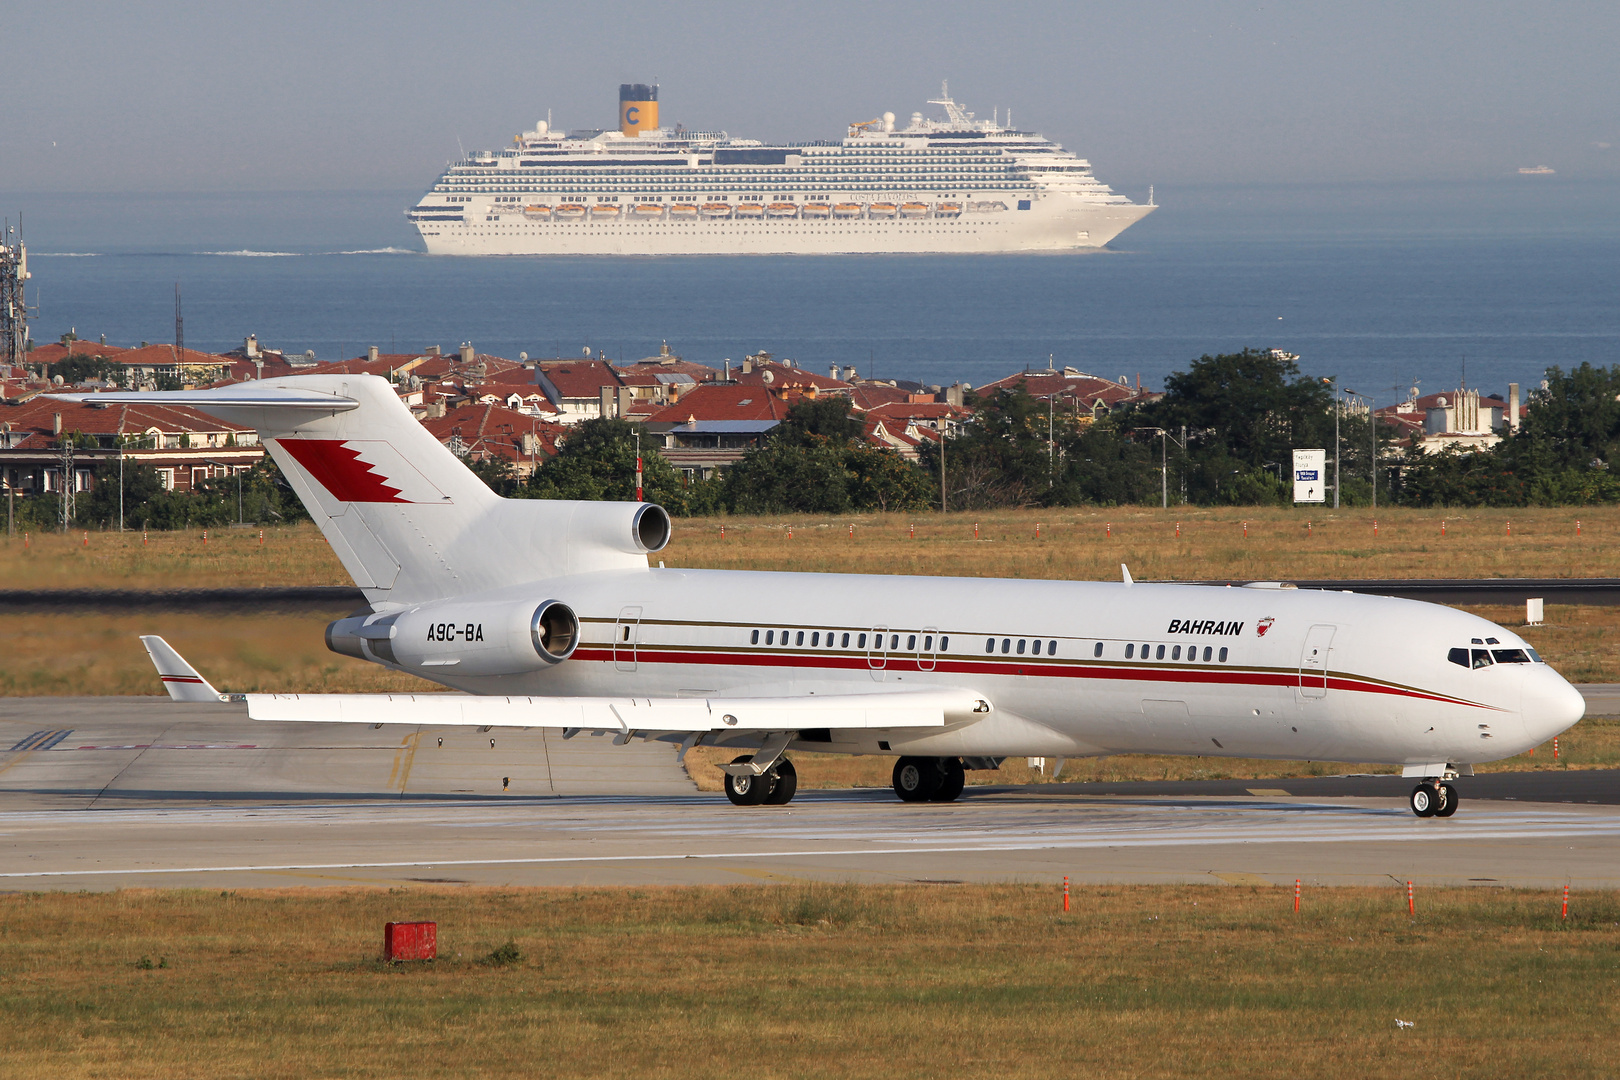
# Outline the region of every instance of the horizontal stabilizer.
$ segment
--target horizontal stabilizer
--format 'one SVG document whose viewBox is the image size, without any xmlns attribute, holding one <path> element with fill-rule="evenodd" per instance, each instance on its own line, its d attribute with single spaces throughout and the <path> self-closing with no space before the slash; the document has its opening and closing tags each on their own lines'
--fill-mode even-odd
<svg viewBox="0 0 1620 1080">
<path fill-rule="evenodd" d="M 62 393 L 45 395 L 50 398 L 102 406 L 118 405 L 172 404 L 208 411 L 216 409 L 296 409 L 325 413 L 346 412 L 360 407 L 357 400 L 337 394 L 304 388 L 290 388 L 266 382 L 247 382 L 197 390 L 132 392 Z"/>
<path fill-rule="evenodd" d="M 154 664 L 165 687 L 174 701 L 190 703 L 206 703 L 232 700 L 230 695 L 221 694 L 188 663 L 161 636 L 142 636 L 141 640 Z"/>
<path fill-rule="evenodd" d="M 250 716 L 257 720 L 453 726 L 555 727 L 592 730 L 680 732 L 937 727 L 981 718 L 991 710 L 987 700 L 969 691 L 932 690 L 850 695 L 815 695 L 775 698 L 488 697 L 457 694 L 381 695 L 247 695 Z"/>
</svg>

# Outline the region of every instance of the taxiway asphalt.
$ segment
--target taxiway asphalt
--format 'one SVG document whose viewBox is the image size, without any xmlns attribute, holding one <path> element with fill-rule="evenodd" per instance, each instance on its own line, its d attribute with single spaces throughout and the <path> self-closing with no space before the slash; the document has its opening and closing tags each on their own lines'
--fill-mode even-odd
<svg viewBox="0 0 1620 1080">
<path fill-rule="evenodd" d="M 901 805 L 888 790 L 805 792 L 785 808 L 735 808 L 721 796 L 696 793 L 665 744 L 616 746 L 584 735 L 565 743 L 558 733 L 254 723 L 236 706 L 173 706 L 164 699 L 0 699 L 0 763 L 0 890 L 190 887 L 223 888 L 451 883 L 494 885 L 667 884 L 805 880 L 944 881 L 1206 882 L 1239 885 L 1386 884 L 1620 887 L 1620 773 L 1559 771 L 1463 780 L 1464 803 L 1454 818 L 1418 820 L 1405 807 L 1406 784 L 1387 776 L 1142 786 L 1055 784 L 1034 788 L 972 787 L 953 805 Z"/>
</svg>

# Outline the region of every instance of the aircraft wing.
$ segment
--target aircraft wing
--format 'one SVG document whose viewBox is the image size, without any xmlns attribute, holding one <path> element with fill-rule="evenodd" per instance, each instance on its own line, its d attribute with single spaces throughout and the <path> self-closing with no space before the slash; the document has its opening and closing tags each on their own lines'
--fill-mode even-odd
<svg viewBox="0 0 1620 1080">
<path fill-rule="evenodd" d="M 499 697 L 445 693 L 390 695 L 246 695 L 250 717 L 257 720 L 456 726 L 558 727 L 578 730 L 683 732 L 936 727 L 981 719 L 991 710 L 987 699 L 970 690 L 921 690 L 858 694 L 816 694 L 791 697 L 623 698 L 597 697 Z"/>
</svg>

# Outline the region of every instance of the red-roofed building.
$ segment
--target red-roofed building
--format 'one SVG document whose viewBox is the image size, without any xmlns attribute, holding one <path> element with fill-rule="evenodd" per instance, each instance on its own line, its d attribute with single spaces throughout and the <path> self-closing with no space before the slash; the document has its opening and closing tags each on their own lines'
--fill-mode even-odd
<svg viewBox="0 0 1620 1080">
<path fill-rule="evenodd" d="M 680 356 L 672 354 L 666 341 L 661 346 L 659 355 L 645 358 L 634 363 L 618 365 L 618 369 L 625 375 L 663 374 L 668 375 L 686 375 L 695 383 L 716 381 L 720 376 L 719 370 L 709 366 L 683 360 Z"/>
<path fill-rule="evenodd" d="M 627 389 L 616 368 L 600 359 L 541 361 L 537 366 L 537 384 L 559 412 L 560 423 L 571 424 L 603 416 L 605 403 L 608 416 L 620 412 L 621 390 Z"/>
<path fill-rule="evenodd" d="M 73 441 L 73 490 L 88 491 L 95 468 L 103 462 L 123 459 L 155 468 L 167 489 L 188 492 L 198 480 L 230 475 L 250 469 L 264 455 L 254 430 L 203 415 L 189 408 L 159 404 L 101 406 L 40 397 L 0 410 L 0 480 L 22 496 L 62 490 L 65 442 Z"/>
<path fill-rule="evenodd" d="M 120 354 L 129 351 L 124 347 L 109 345 L 103 342 L 76 340 L 36 346 L 27 353 L 26 361 L 31 364 L 53 364 L 62 362 L 70 356 L 95 357 L 114 359 Z"/>
<path fill-rule="evenodd" d="M 782 392 L 763 387 L 720 383 L 702 384 L 680 396 L 679 400 L 650 414 L 645 421 L 648 432 L 663 439 L 663 456 L 675 467 L 692 477 L 706 479 L 738 460 L 748 450 L 761 444 L 769 432 L 784 418 L 794 402 L 812 396 L 793 390 Z"/>
<path fill-rule="evenodd" d="M 203 386 L 225 378 L 231 367 L 231 361 L 224 356 L 188 349 L 176 350 L 175 346 L 168 344 L 152 344 L 126 350 L 110 358 L 122 371 L 122 386 L 135 389 L 155 388 L 158 378 L 174 380 L 184 387 Z"/>
<path fill-rule="evenodd" d="M 765 386 L 775 390 L 799 389 L 807 390 L 813 387 L 822 392 L 850 393 L 853 384 L 832 376 L 815 374 L 789 362 L 780 362 L 757 356 L 746 358 L 741 368 L 733 371 L 731 377 L 733 381 L 741 385 Z"/>
<path fill-rule="evenodd" d="M 980 387 L 974 392 L 981 397 L 988 397 L 1002 390 L 1012 390 L 1021 386 L 1032 397 L 1043 402 L 1052 398 L 1058 408 L 1071 412 L 1089 411 L 1094 417 L 1125 404 L 1144 403 L 1155 399 L 1160 395 L 1131 387 L 1128 383 L 1091 375 L 1068 367 L 1061 369 L 1040 369 L 1028 370 Z"/>
<path fill-rule="evenodd" d="M 527 477 L 540 462 L 555 454 L 568 429 L 563 425 L 542 420 L 532 415 L 491 403 L 464 405 L 437 417 L 422 419 L 423 426 L 456 454 L 474 462 L 500 457 L 510 460 L 518 477 Z"/>
</svg>

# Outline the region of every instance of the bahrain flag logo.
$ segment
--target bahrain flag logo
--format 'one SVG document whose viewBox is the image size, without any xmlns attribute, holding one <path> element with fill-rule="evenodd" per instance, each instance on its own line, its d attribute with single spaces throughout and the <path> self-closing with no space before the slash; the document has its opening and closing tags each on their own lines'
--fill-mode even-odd
<svg viewBox="0 0 1620 1080">
<path fill-rule="evenodd" d="M 1257 636 L 1264 637 L 1275 622 L 1274 617 L 1264 617 L 1257 622 L 1256 629 Z"/>
<path fill-rule="evenodd" d="M 277 442 L 309 475 L 338 501 L 359 503 L 440 504 L 451 502 L 450 497 L 434 485 L 390 444 L 380 441 L 311 439 L 284 439 Z"/>
</svg>

